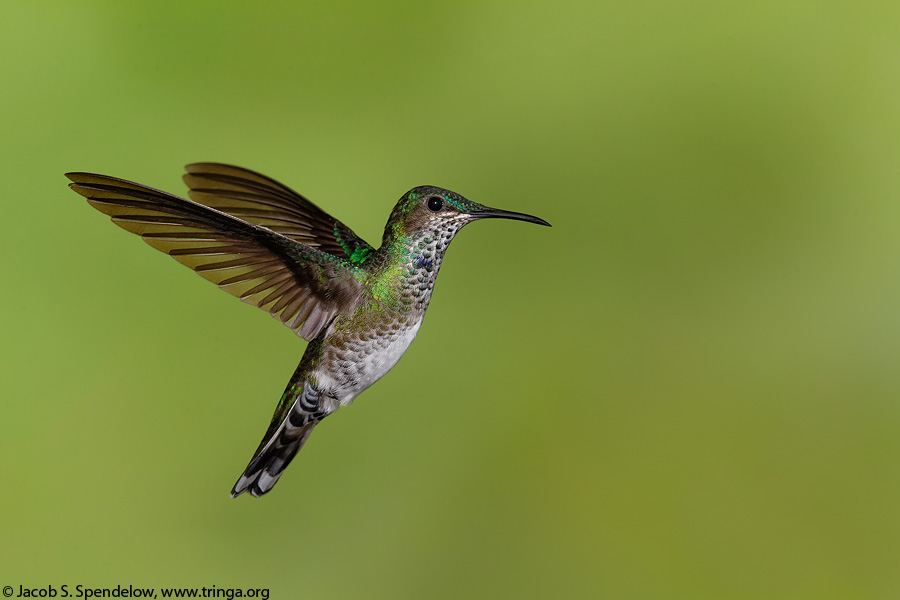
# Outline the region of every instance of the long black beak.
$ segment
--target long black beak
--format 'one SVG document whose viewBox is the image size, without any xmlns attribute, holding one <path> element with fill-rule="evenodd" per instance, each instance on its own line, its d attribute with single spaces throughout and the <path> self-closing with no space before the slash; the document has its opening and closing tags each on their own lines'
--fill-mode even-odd
<svg viewBox="0 0 900 600">
<path fill-rule="evenodd" d="M 540 218 L 522 213 L 484 207 L 467 211 L 477 218 L 502 218 L 507 219 L 520 220 L 550 227 L 550 223 Z"/>
</svg>

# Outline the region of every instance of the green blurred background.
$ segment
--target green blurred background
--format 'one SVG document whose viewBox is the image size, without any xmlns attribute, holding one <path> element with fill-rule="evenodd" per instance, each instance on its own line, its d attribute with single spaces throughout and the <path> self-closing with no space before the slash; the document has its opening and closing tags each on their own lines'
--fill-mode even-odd
<svg viewBox="0 0 900 600">
<path fill-rule="evenodd" d="M 36 2 L 7 4 L 0 26 L 0 151 L 4 173 L 2 344 L 0 585 L 266 587 L 274 598 L 464 598 L 769 599 L 900 598 L 900 4 L 893 2 L 490 2 L 445 3 Z M 118 228 L 66 188 L 65 170 L 99 171 L 183 194 L 181 166 L 192 161 L 230 162 L 261 171 L 304 193 L 374 243 L 395 200 L 415 184 L 443 185 L 484 204 L 541 215 L 553 229 L 495 220 L 468 227 L 450 249 L 424 328 L 408 354 L 386 378 L 320 427 L 274 491 L 262 500 L 228 499 L 305 344 L 261 311 L 240 303 Z"/>
</svg>

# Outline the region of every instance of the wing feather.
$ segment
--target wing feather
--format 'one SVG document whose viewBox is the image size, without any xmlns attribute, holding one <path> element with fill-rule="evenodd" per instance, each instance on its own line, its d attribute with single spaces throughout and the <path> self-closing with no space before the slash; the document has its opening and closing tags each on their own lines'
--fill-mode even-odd
<svg viewBox="0 0 900 600">
<path fill-rule="evenodd" d="M 362 287 L 357 269 L 342 256 L 335 256 L 320 248 L 300 244 L 299 240 L 256 222 L 243 221 L 237 215 L 132 182 L 92 173 L 69 173 L 70 187 L 86 198 L 93 207 L 110 216 L 115 224 L 142 237 L 147 243 L 172 257 L 231 294 L 266 311 L 306 339 L 313 339 L 337 313 L 354 307 Z M 272 198 L 269 202 L 290 208 L 292 197 L 263 178 L 262 183 L 246 180 L 242 185 L 262 186 Z M 275 224 L 286 221 L 280 214 L 266 215 L 258 221 Z M 264 212 L 255 207 L 245 210 L 251 220 Z"/>
<path fill-rule="evenodd" d="M 353 262 L 361 262 L 373 251 L 372 247 L 358 236 L 348 227 L 319 208 L 306 198 L 273 179 L 247 169 L 218 163 L 196 163 L 185 166 L 187 172 L 183 177 L 190 190 L 191 200 L 203 205 L 273 231 L 306 245 L 317 248 L 334 256 Z"/>
</svg>

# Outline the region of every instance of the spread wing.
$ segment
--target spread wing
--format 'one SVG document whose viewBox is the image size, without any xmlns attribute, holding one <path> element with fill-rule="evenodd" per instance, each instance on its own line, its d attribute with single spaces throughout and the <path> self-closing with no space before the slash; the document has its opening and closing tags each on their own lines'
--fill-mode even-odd
<svg viewBox="0 0 900 600">
<path fill-rule="evenodd" d="M 360 238 L 348 227 L 319 208 L 307 199 L 279 182 L 253 171 L 234 166 L 216 163 L 195 163 L 186 166 L 186 174 L 182 177 L 190 190 L 190 198 L 198 203 L 268 229 L 306 245 L 317 248 L 334 256 L 356 263 L 362 262 L 374 249 Z"/>
<path fill-rule="evenodd" d="M 272 230 L 177 196 L 125 180 L 90 173 L 67 173 L 72 189 L 86 198 L 92 206 L 111 217 L 115 224 L 142 237 L 150 245 L 166 253 L 241 300 L 262 308 L 307 340 L 313 339 L 337 313 L 354 307 L 362 286 L 354 276 L 356 269 L 349 262 L 316 248 L 303 245 Z"/>
</svg>

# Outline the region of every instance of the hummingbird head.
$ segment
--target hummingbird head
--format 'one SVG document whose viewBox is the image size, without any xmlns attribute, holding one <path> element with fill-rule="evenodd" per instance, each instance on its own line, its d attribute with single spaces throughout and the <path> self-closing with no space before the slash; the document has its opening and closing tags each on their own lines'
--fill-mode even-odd
<svg viewBox="0 0 900 600">
<path fill-rule="evenodd" d="M 502 218 L 520 220 L 547 226 L 551 225 L 542 219 L 526 214 L 496 209 L 473 202 L 454 192 L 443 188 L 432 186 L 419 186 L 406 193 L 396 205 L 386 226 L 384 236 L 384 243 L 403 235 L 409 235 L 421 232 L 430 232 L 436 237 L 443 237 L 448 243 L 462 227 L 471 222 L 485 218 Z"/>
</svg>

